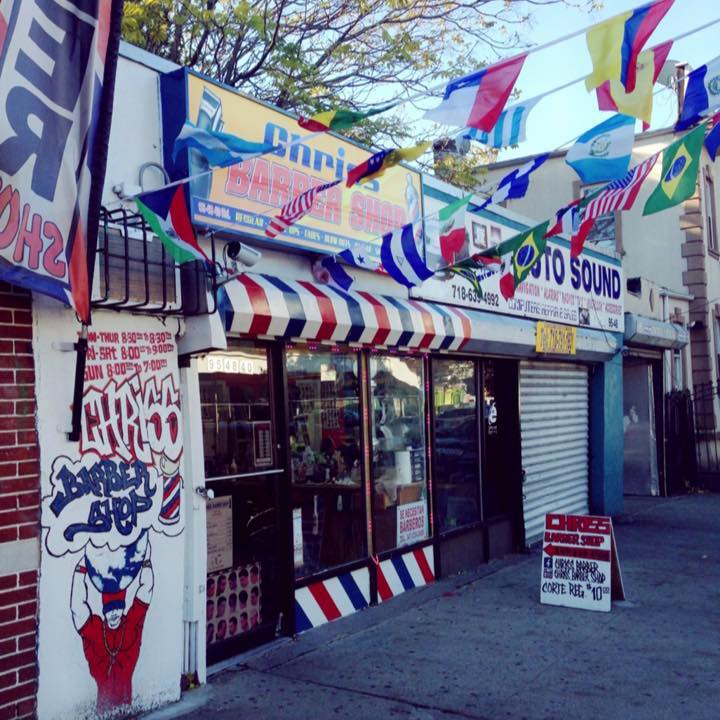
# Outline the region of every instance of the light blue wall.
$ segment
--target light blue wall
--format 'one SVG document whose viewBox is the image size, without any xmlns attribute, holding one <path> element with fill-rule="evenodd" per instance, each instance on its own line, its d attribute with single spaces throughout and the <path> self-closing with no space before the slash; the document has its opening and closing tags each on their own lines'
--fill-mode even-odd
<svg viewBox="0 0 720 720">
<path fill-rule="evenodd" d="M 618 352 L 610 361 L 594 366 L 590 383 L 590 513 L 605 515 L 614 515 L 623 512 L 623 455 L 624 449 L 623 426 L 623 372 L 622 353 Z"/>
</svg>

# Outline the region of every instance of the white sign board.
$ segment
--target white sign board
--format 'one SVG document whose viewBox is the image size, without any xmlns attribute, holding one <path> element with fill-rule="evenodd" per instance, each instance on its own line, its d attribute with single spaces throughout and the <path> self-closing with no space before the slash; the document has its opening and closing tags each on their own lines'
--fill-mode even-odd
<svg viewBox="0 0 720 720">
<path fill-rule="evenodd" d="M 233 563 L 233 535 L 232 512 L 232 499 L 229 495 L 208 500 L 206 504 L 207 512 L 207 545 L 208 551 L 207 572 L 210 573 L 232 567 Z"/>
<path fill-rule="evenodd" d="M 468 280 L 448 273 L 438 273 L 411 292 L 414 297 L 514 316 L 618 332 L 624 331 L 623 278 L 620 264 L 587 250 L 578 257 L 571 259 L 568 243 L 549 238 L 545 254 L 534 267 L 531 273 L 516 290 L 514 298 L 505 300 L 499 290 L 500 272 L 490 270 L 481 281 L 483 296 L 479 297 Z M 470 210 L 465 213 L 466 238 L 461 247 L 441 247 L 439 221 L 435 217 L 438 211 L 455 198 L 443 192 L 441 200 L 432 187 L 424 186 L 424 214 L 431 216 L 425 226 L 426 242 L 426 260 L 432 269 L 441 268 L 487 249 L 517 235 L 526 228 L 518 222 L 494 213 L 480 213 Z"/>
<path fill-rule="evenodd" d="M 302 527 L 302 508 L 293 508 L 292 514 L 293 522 L 293 544 L 294 566 L 296 568 L 302 567 L 304 563 L 304 553 Z"/>
<path fill-rule="evenodd" d="M 546 517 L 543 544 L 541 580 L 541 603 L 584 609 L 609 612 L 611 608 L 611 589 L 613 546 L 612 519 L 604 516 L 586 516 L 549 513 Z"/>
<path fill-rule="evenodd" d="M 621 267 L 585 253 L 571 260 L 569 249 L 549 241 L 544 256 L 540 259 L 526 279 L 517 289 L 513 298 L 506 300 L 499 291 L 500 272 L 489 267 L 481 271 L 482 298 L 476 293 L 469 280 L 453 275 L 438 273 L 411 292 L 413 296 L 471 308 L 534 319 L 620 332 L 624 329 L 623 285 Z"/>
<path fill-rule="evenodd" d="M 426 526 L 427 522 L 427 517 L 426 502 L 422 500 L 397 506 L 397 547 L 410 544 L 424 540 L 427 536 Z"/>
</svg>

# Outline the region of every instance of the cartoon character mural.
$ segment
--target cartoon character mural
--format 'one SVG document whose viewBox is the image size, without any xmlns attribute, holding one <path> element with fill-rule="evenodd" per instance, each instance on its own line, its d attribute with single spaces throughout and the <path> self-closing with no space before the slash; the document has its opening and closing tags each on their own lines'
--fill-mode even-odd
<svg viewBox="0 0 720 720">
<path fill-rule="evenodd" d="M 180 535 L 184 528 L 182 461 L 183 445 L 175 343 L 169 333 L 103 333 L 91 347 L 95 357 L 117 357 L 124 351 L 155 358 L 155 365 L 125 363 L 117 373 L 111 363 L 97 363 L 84 389 L 82 436 L 78 445 L 65 445 L 66 453 L 53 458 L 42 504 L 44 563 L 73 558 L 67 570 L 69 597 L 68 629 L 74 628 L 79 643 L 73 657 L 85 659 L 84 666 L 96 689 L 95 698 L 89 695 L 91 685 L 84 685 L 82 705 L 77 705 L 77 717 L 111 716 L 142 708 L 154 699 L 140 696 L 133 682 L 138 666 L 148 662 L 141 674 L 154 673 L 158 658 L 157 633 L 147 652 L 143 652 L 143 637 L 151 626 L 167 622 L 163 613 L 153 615 L 151 608 L 157 573 L 180 590 L 182 578 L 167 560 L 182 550 L 167 542 Z M 161 564 L 153 568 L 151 545 L 160 550 Z M 163 348 L 155 352 L 142 349 L 145 337 L 149 348 Z M 125 346 L 115 353 L 107 348 Z M 171 588 L 162 587 L 165 599 Z M 54 709 L 59 717 L 67 714 Z"/>
<path fill-rule="evenodd" d="M 115 707 L 132 704 L 132 678 L 139 656 L 145 619 L 152 598 L 154 579 L 151 561 L 151 550 L 147 533 L 143 533 L 132 546 L 122 547 L 113 552 L 106 548 L 97 549 L 90 545 L 76 566 L 71 588 L 71 609 L 74 626 L 82 639 L 84 652 L 90 673 L 97 684 L 97 711 L 103 713 Z M 87 597 L 91 590 L 101 594 L 103 618 L 93 613 Z M 128 588 L 137 581 L 137 585 L 128 610 Z"/>
</svg>

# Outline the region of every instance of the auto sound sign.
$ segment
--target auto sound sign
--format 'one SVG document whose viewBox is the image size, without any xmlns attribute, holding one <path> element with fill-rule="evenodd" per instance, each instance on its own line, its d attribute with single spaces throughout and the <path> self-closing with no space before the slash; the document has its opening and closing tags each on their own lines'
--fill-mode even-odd
<svg viewBox="0 0 720 720">
<path fill-rule="evenodd" d="M 209 168 L 196 150 L 178 154 L 177 164 L 172 157 L 172 145 L 185 120 L 209 130 L 221 130 L 251 142 L 265 142 L 279 147 L 275 152 L 206 174 L 191 181 L 189 190 L 192 221 L 198 225 L 255 237 L 270 242 L 264 233 L 269 221 L 288 200 L 315 186 L 345 178 L 348 170 L 367 159 L 371 152 L 329 133 L 317 134 L 305 142 L 299 141 L 309 134 L 300 128 L 294 118 L 268 106 L 185 70 L 164 75 L 161 81 L 165 164 L 175 179 L 201 173 Z M 419 220 L 422 214 L 420 174 L 402 165 L 389 169 L 382 178 L 348 189 L 342 183 L 321 194 L 308 214 L 272 242 L 332 254 L 350 247 L 378 259 L 382 234 L 409 222 Z"/>
</svg>

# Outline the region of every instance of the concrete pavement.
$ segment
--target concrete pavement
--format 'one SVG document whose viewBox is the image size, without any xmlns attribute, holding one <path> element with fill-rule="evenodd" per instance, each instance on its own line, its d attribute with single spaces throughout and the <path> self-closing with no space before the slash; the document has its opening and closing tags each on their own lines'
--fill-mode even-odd
<svg viewBox="0 0 720 720">
<path fill-rule="evenodd" d="M 713 720 L 720 717 L 720 495 L 698 495 L 667 499 L 626 499 L 626 513 L 614 523 L 628 601 L 614 604 L 611 614 L 539 605 L 540 551 L 518 555 L 407 593 L 387 603 L 238 659 L 238 664 L 213 676 L 208 686 L 185 694 L 181 703 L 149 716 L 154 720 L 173 716 L 191 719 L 310 720 L 329 718 L 427 720 L 463 718 L 529 720 L 584 718 L 610 720 Z"/>
</svg>

